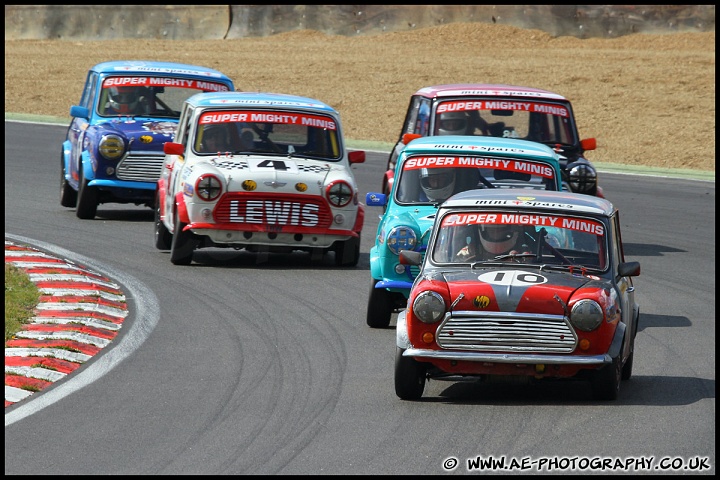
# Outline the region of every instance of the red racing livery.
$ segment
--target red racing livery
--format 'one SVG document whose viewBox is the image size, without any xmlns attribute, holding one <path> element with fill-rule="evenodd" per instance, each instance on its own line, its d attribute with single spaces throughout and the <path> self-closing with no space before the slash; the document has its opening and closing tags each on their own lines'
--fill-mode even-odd
<svg viewBox="0 0 720 480">
<path fill-rule="evenodd" d="M 419 252 L 405 250 L 400 252 L 401 263 L 422 266 L 411 290 L 406 309 L 398 317 L 396 339 L 395 392 L 401 399 L 416 399 L 422 396 L 426 379 L 455 380 L 458 376 L 488 380 L 534 381 L 549 378 L 580 378 L 589 380 L 595 399 L 612 400 L 617 399 L 621 381 L 631 378 L 635 341 L 639 319 L 639 307 L 635 301 L 632 277 L 640 275 L 640 264 L 624 259 L 618 210 L 607 200 L 569 192 L 474 190 L 454 195 L 439 208 L 424 258 Z"/>
</svg>

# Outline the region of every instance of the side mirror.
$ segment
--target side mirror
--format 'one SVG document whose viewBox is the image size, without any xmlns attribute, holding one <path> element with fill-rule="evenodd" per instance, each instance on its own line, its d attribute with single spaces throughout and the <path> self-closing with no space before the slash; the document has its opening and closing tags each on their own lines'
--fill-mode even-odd
<svg viewBox="0 0 720 480">
<path fill-rule="evenodd" d="M 421 265 L 423 257 L 423 254 L 420 252 L 409 250 L 401 250 L 399 253 L 399 260 L 400 264 L 414 266 Z"/>
<path fill-rule="evenodd" d="M 583 151 L 589 151 L 594 150 L 598 147 L 597 146 L 596 138 L 587 138 L 589 139 L 585 139 L 581 140 L 581 147 Z"/>
<path fill-rule="evenodd" d="M 407 133 L 402 135 L 402 143 L 406 145 L 415 139 L 420 138 L 423 136 L 419 134 L 409 133 Z"/>
<path fill-rule="evenodd" d="M 165 142 L 163 146 L 163 153 L 170 155 L 183 155 L 185 150 L 184 146 L 182 144 L 173 142 Z"/>
<path fill-rule="evenodd" d="M 366 158 L 366 154 L 365 151 L 349 151 L 348 156 L 350 164 L 360 163 L 364 163 Z"/>
<path fill-rule="evenodd" d="M 366 206 L 385 206 L 387 202 L 387 197 L 385 194 L 376 192 L 368 192 L 366 195 Z"/>
<path fill-rule="evenodd" d="M 618 268 L 618 276 L 624 277 L 628 277 L 639 276 L 641 268 L 640 263 L 635 261 L 636 262 L 629 262 L 621 263 Z"/>
<path fill-rule="evenodd" d="M 87 120 L 89 119 L 89 111 L 87 108 L 79 106 L 71 106 L 70 111 L 70 116 L 72 117 L 81 118 Z"/>
</svg>

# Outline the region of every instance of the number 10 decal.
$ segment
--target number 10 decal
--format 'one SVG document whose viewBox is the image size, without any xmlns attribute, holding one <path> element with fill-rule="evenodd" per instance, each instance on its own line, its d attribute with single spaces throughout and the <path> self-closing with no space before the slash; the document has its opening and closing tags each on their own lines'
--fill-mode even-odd
<svg viewBox="0 0 720 480">
<path fill-rule="evenodd" d="M 497 271 L 489 272 L 479 276 L 477 280 L 490 284 L 506 286 L 522 286 L 526 287 L 532 285 L 542 284 L 547 282 L 547 278 L 541 275 L 531 272 L 516 270 L 503 270 Z"/>
</svg>

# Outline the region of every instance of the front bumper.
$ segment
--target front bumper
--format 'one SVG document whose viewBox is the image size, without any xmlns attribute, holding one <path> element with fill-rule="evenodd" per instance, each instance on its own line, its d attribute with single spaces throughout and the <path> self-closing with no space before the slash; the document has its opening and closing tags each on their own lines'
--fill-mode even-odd
<svg viewBox="0 0 720 480">
<path fill-rule="evenodd" d="M 475 352 L 459 352 L 432 350 L 424 349 L 410 348 L 404 351 L 403 356 L 414 357 L 420 359 L 480 362 L 496 363 L 519 364 L 542 364 L 565 365 L 598 365 L 611 363 L 612 359 L 609 354 L 584 356 L 580 355 L 524 354 L 491 353 Z"/>
</svg>

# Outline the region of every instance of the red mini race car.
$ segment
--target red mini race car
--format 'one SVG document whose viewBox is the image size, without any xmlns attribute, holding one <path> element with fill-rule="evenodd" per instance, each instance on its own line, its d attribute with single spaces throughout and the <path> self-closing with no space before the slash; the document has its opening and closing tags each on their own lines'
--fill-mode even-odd
<svg viewBox="0 0 720 480">
<path fill-rule="evenodd" d="M 466 191 L 450 198 L 439 208 L 424 258 L 421 252 L 406 250 L 400 252 L 401 263 L 422 266 L 409 295 L 407 306 L 398 316 L 396 337 L 395 390 L 400 399 L 416 399 L 422 396 L 427 379 L 534 380 L 548 378 L 582 378 L 590 381 L 594 398 L 602 400 L 617 399 L 621 381 L 630 379 L 639 317 L 632 277 L 640 275 L 640 263 L 624 259 L 618 210 L 606 199 L 566 192 L 488 189 Z"/>
<path fill-rule="evenodd" d="M 521 139 L 542 143 L 554 149 L 560 157 L 560 164 L 566 189 L 575 192 L 603 197 L 595 167 L 584 155 L 586 151 L 595 150 L 596 138 L 581 139 L 575 119 L 571 102 L 562 95 L 541 89 L 513 85 L 476 83 L 478 84 L 452 84 L 423 87 L 412 95 L 398 141 L 389 156 L 387 170 L 382 181 L 382 192 L 390 194 L 397 159 L 404 146 L 418 136 L 456 135 L 488 136 Z"/>
</svg>

